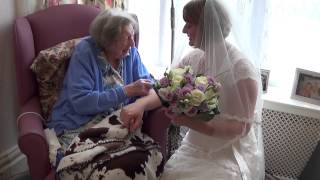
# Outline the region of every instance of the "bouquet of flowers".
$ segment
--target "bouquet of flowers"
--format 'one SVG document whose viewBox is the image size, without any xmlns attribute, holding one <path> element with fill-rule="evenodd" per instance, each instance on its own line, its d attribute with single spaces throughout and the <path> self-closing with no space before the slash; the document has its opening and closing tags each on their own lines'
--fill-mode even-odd
<svg viewBox="0 0 320 180">
<path fill-rule="evenodd" d="M 168 107 L 171 113 L 180 114 L 184 114 L 190 117 L 195 117 L 192 119 L 198 119 L 206 121 L 212 119 L 215 115 L 219 113 L 218 106 L 218 102 L 219 96 L 218 92 L 220 84 L 211 77 L 206 76 L 202 75 L 194 75 L 192 70 L 190 66 L 186 66 L 183 68 L 178 68 L 170 70 L 169 72 L 165 71 L 164 75 L 161 79 L 156 82 L 154 87 L 158 95 L 165 106 Z"/>
</svg>

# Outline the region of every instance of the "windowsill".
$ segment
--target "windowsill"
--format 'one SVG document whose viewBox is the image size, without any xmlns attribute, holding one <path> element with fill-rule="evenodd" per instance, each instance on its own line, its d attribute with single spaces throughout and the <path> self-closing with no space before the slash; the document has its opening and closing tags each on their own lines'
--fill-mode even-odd
<svg viewBox="0 0 320 180">
<path fill-rule="evenodd" d="M 299 115 L 316 118 L 316 119 L 320 119 L 320 106 L 318 105 L 313 104 L 296 100 L 291 98 L 291 92 L 288 93 L 283 91 L 280 89 L 273 87 L 268 87 L 268 92 L 262 95 L 262 97 L 264 101 L 264 107 L 269 109 L 286 112 L 294 114 Z"/>
</svg>

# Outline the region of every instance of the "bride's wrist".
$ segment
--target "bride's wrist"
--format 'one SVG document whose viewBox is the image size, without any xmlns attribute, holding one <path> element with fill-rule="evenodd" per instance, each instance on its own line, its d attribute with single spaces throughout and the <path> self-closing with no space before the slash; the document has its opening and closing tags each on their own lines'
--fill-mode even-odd
<svg viewBox="0 0 320 180">
<path fill-rule="evenodd" d="M 146 108 L 146 104 L 142 99 L 138 99 L 135 101 L 135 105 L 139 106 L 140 109 L 141 107 L 144 111 Z"/>
</svg>

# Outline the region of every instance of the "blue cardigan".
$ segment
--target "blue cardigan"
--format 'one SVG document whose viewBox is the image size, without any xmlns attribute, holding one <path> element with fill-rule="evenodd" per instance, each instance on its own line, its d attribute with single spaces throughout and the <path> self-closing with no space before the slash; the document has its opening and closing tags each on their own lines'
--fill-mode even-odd
<svg viewBox="0 0 320 180">
<path fill-rule="evenodd" d="M 65 76 L 62 89 L 59 98 L 55 104 L 47 126 L 54 129 L 59 136 L 65 130 L 76 129 L 86 123 L 99 113 L 109 111 L 116 107 L 118 107 L 121 103 L 126 104 L 133 102 L 135 98 L 130 98 L 125 95 L 123 86 L 119 86 L 110 88 L 106 88 L 103 78 L 105 71 L 104 65 L 98 57 L 102 50 L 91 37 L 87 37 L 80 42 L 76 47 L 71 58 L 68 69 Z M 149 72 L 147 70 L 141 61 L 140 56 L 136 48 L 130 48 L 129 55 L 122 59 L 122 74 L 125 85 L 129 84 L 141 78 L 147 79 L 151 79 Z"/>
</svg>

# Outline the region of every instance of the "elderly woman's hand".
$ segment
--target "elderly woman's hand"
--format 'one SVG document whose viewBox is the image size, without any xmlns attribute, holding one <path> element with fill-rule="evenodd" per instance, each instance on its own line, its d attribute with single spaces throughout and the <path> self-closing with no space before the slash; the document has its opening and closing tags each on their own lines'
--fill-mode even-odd
<svg viewBox="0 0 320 180">
<path fill-rule="evenodd" d="M 131 97 L 136 96 L 143 96 L 148 95 L 149 91 L 152 87 L 152 82 L 150 80 L 146 79 L 140 79 L 132 83 L 125 86 L 124 89 L 125 92 L 127 96 Z"/>
<path fill-rule="evenodd" d="M 130 132 L 133 132 L 140 128 L 142 124 L 142 119 L 144 111 L 144 107 L 140 103 L 136 102 L 123 107 L 120 113 L 120 118 L 123 123 L 123 127 L 127 128 Z"/>
</svg>

